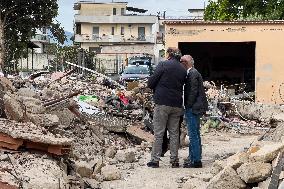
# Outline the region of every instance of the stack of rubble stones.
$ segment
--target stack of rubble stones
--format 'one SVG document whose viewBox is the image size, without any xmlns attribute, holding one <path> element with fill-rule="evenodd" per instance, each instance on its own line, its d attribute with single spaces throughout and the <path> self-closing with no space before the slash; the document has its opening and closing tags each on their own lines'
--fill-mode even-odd
<svg viewBox="0 0 284 189">
<path fill-rule="evenodd" d="M 3 121 L 7 120 L 16 127 L 19 125 L 27 126 L 32 125 L 31 130 L 39 127 L 39 138 L 51 135 L 57 139 L 65 138 L 71 141 L 71 151 L 66 157 L 58 156 L 55 158 L 46 152 L 40 151 L 33 151 L 28 148 L 20 151 L 13 151 L 7 155 L 5 151 L 0 151 L 0 163 L 2 170 L 0 170 L 0 188 L 3 187 L 46 188 L 54 188 L 59 185 L 63 188 L 99 188 L 99 183 L 105 181 L 121 179 L 123 177 L 121 169 L 124 169 L 123 164 L 137 162 L 139 158 L 148 148 L 143 148 L 137 147 L 123 135 L 118 135 L 108 129 L 96 121 L 82 118 L 68 108 L 75 107 L 76 102 L 71 99 L 65 99 L 57 104 L 50 106 L 45 106 L 50 102 L 68 95 L 73 92 L 81 90 L 85 94 L 96 94 L 102 99 L 112 93 L 112 90 L 98 83 L 98 81 L 89 82 L 75 81 L 71 79 L 48 83 L 43 80 L 43 85 L 38 81 L 37 86 L 41 86 L 35 89 L 27 81 L 25 84 L 21 81 L 17 88 L 13 86 L 12 82 L 5 78 L 0 78 L 0 108 L 3 112 Z M 16 136 L 11 126 L 11 129 L 7 128 L 7 133 L 11 137 Z M 55 176 L 51 176 L 46 180 L 45 176 L 54 175 L 56 172 Z M 136 93 L 140 98 L 138 89 Z M 48 146 L 42 146 L 43 149 Z M 131 94 L 132 97 L 136 95 Z"/>
<path fill-rule="evenodd" d="M 281 153 L 284 152 L 284 142 L 259 142 L 257 144 L 245 151 L 237 153 L 223 160 L 216 160 L 212 165 L 210 173 L 202 175 L 197 176 L 192 180 L 184 185 L 184 188 L 215 189 L 244 189 L 248 188 L 259 189 L 267 189 L 271 181 L 272 172 L 276 167 L 279 161 L 283 163 L 283 158 L 281 161 Z M 284 176 L 284 172 L 282 171 L 279 178 L 274 179 L 278 182 L 279 179 L 279 188 L 284 187 L 284 182 L 282 183 Z"/>
</svg>

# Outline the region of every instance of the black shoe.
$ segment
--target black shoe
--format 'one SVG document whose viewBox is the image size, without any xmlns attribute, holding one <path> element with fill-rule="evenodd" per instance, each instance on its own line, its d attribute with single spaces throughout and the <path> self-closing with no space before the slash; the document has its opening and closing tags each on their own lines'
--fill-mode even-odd
<svg viewBox="0 0 284 189">
<path fill-rule="evenodd" d="M 159 168 L 159 162 L 155 162 L 151 161 L 147 163 L 147 166 L 153 168 Z"/>
<path fill-rule="evenodd" d="M 179 163 L 177 162 L 171 163 L 172 166 L 170 167 L 175 168 L 179 168 Z"/>
<path fill-rule="evenodd" d="M 188 163 L 184 163 L 183 168 L 202 168 L 202 162 L 200 161 L 198 162 L 191 163 L 193 162 Z"/>
</svg>

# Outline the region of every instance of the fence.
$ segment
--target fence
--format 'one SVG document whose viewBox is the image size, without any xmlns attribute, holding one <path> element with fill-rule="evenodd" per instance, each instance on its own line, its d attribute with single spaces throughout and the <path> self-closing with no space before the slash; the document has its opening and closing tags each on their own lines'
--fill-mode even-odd
<svg viewBox="0 0 284 189">
<path fill-rule="evenodd" d="M 102 72 L 106 74 L 116 74 L 120 73 L 123 69 L 124 60 L 119 58 L 106 59 L 104 58 L 95 58 L 94 60 L 95 70 Z"/>
</svg>

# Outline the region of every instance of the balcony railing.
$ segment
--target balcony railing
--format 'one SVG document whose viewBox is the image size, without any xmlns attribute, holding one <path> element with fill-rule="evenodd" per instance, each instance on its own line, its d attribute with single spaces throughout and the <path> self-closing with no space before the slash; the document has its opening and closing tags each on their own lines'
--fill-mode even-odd
<svg viewBox="0 0 284 189">
<path fill-rule="evenodd" d="M 78 23 L 111 23 L 120 24 L 124 23 L 129 24 L 134 24 L 141 23 L 148 24 L 152 24 L 156 23 L 157 19 L 157 17 L 156 16 L 144 15 L 119 15 L 101 16 L 91 16 L 81 15 L 77 14 L 76 16 L 75 14 L 75 22 Z"/>
<path fill-rule="evenodd" d="M 31 38 L 31 41 L 37 41 L 45 43 L 49 43 L 49 39 L 50 40 L 48 36 L 47 35 L 37 34 Z"/>
<path fill-rule="evenodd" d="M 75 42 L 91 42 L 110 43 L 149 43 L 155 43 L 155 38 L 152 36 L 137 36 L 139 37 L 134 36 L 130 36 L 112 35 L 105 35 L 101 36 L 95 35 L 82 34 L 82 35 L 77 34 L 76 36 L 75 34 Z"/>
</svg>

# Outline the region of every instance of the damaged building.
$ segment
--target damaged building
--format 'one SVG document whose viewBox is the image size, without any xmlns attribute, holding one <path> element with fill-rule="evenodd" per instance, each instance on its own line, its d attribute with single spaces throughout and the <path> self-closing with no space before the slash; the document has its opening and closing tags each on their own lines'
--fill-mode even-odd
<svg viewBox="0 0 284 189">
<path fill-rule="evenodd" d="M 74 4 L 74 10 L 79 11 L 75 16 L 75 44 L 78 44 L 82 48 L 91 51 L 96 52 L 100 58 L 107 58 L 105 59 L 115 58 L 123 60 L 134 55 L 139 54 L 146 53 L 154 56 L 155 35 L 153 33 L 152 27 L 157 21 L 157 17 L 154 15 L 146 15 L 147 10 L 127 6 L 128 2 L 99 3 L 92 1 L 80 1 Z"/>
<path fill-rule="evenodd" d="M 201 73 L 206 81 L 213 81 L 217 84 L 226 86 L 233 89 L 233 93 L 237 93 L 240 88 L 244 89 L 248 92 L 255 92 L 255 99 L 257 102 L 273 104 L 273 103 L 282 104 L 283 88 L 283 80 L 281 72 L 282 64 L 284 57 L 281 52 L 283 48 L 284 44 L 282 40 L 284 26 L 282 21 L 263 21 L 259 22 L 255 21 L 218 22 L 196 21 L 166 21 L 165 26 L 166 34 L 165 39 L 166 47 L 176 46 L 180 48 L 183 54 L 191 54 L 195 60 L 197 68 Z"/>
</svg>

